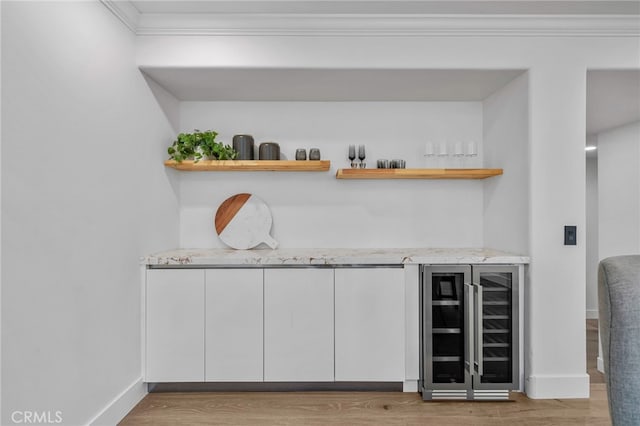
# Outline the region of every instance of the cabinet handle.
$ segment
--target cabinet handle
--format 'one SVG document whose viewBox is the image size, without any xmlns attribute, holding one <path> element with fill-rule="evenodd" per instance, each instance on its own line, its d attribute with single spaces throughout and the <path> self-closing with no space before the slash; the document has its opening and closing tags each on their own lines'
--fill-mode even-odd
<svg viewBox="0 0 640 426">
<path fill-rule="evenodd" d="M 465 306 L 467 310 L 467 322 L 466 326 L 467 332 L 467 345 L 465 353 L 465 363 L 470 374 L 473 374 L 474 360 L 474 320 L 474 291 L 473 286 L 469 283 L 464 283 L 466 292 L 465 297 Z"/>
<path fill-rule="evenodd" d="M 476 300 L 476 317 L 477 339 L 477 344 L 478 372 L 479 376 L 483 376 L 483 290 L 481 285 L 476 284 L 477 288 L 478 296 Z"/>
</svg>

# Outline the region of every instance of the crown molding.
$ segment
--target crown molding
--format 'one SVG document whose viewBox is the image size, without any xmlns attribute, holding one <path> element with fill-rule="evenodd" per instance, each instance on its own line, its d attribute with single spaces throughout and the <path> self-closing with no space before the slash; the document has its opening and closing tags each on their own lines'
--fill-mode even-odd
<svg viewBox="0 0 640 426">
<path fill-rule="evenodd" d="M 137 34 L 139 20 L 141 15 L 140 13 L 131 2 L 127 0 L 123 1 L 109 0 L 100 0 L 103 5 L 108 9 L 130 30 L 135 34 Z"/>
<path fill-rule="evenodd" d="M 621 16 L 595 17 L 591 16 L 540 16 L 502 15 L 488 16 L 466 15 L 429 15 L 425 16 L 405 15 L 309 15 L 271 14 L 203 15 L 159 15 L 142 15 L 136 34 L 143 36 L 172 35 L 240 36 L 448 36 L 588 36 L 617 36 L 636 37 L 640 36 L 640 21 L 637 17 Z"/>
<path fill-rule="evenodd" d="M 490 36 L 495 37 L 531 36 L 542 37 L 640 37 L 640 17 L 636 15 L 473 15 L 451 14 L 327 14 L 307 13 L 301 14 L 279 13 L 197 13 L 140 13 L 130 1 L 100 0 L 112 12 L 132 31 L 139 36 L 310 36 L 318 37 L 329 36 L 388 37 L 395 36 L 412 37 L 435 36 L 468 37 Z"/>
</svg>

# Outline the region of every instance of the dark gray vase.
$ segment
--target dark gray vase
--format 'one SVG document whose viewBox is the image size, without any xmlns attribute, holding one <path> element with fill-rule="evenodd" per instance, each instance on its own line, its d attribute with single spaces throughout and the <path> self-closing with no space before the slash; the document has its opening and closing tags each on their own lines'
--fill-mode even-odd
<svg viewBox="0 0 640 426">
<path fill-rule="evenodd" d="M 238 153 L 237 160 L 254 160 L 254 138 L 250 135 L 243 134 L 241 135 L 235 135 L 233 138 L 233 149 Z"/>
<path fill-rule="evenodd" d="M 259 160 L 280 160 L 280 148 L 278 143 L 272 142 L 265 142 L 260 144 L 259 149 Z"/>
</svg>

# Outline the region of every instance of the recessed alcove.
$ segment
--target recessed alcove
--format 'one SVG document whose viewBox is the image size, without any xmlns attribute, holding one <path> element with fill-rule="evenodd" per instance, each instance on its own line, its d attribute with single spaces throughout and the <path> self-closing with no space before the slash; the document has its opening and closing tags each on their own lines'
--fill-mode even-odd
<svg viewBox="0 0 640 426">
<path fill-rule="evenodd" d="M 178 131 L 214 129 L 219 133 L 218 140 L 229 144 L 234 134 L 245 133 L 254 135 L 257 144 L 272 140 L 280 144 L 283 159 L 292 159 L 297 148 L 320 148 L 322 159 L 331 161 L 331 173 L 307 173 L 211 172 L 174 174 L 180 205 L 180 247 L 223 247 L 213 232 L 208 232 L 217 206 L 232 193 L 249 192 L 257 194 L 270 205 L 274 218 L 273 231 L 284 247 L 490 247 L 528 254 L 528 76 L 525 69 L 331 69 L 309 68 L 206 68 L 141 66 L 141 70 L 149 82 L 162 88 L 158 103 L 167 105 L 167 98 L 174 109 Z M 335 180 L 336 170 L 349 167 L 347 146 L 365 144 L 367 168 L 375 168 L 377 159 L 405 159 L 407 168 L 480 168 L 503 169 L 503 174 L 484 181 L 397 180 L 381 181 Z M 426 157 L 426 144 L 430 142 L 436 145 L 446 142 L 452 155 L 455 142 L 476 143 L 478 153 L 473 157 Z"/>
</svg>

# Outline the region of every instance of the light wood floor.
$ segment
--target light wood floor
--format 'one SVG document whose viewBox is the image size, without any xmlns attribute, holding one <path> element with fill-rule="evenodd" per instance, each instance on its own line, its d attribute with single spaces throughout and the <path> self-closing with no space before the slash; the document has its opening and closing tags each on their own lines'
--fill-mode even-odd
<svg viewBox="0 0 640 426">
<path fill-rule="evenodd" d="M 299 392 L 153 393 L 146 396 L 123 420 L 120 425 L 301 425 L 513 425 L 523 426 L 542 425 L 610 425 L 603 375 L 594 368 L 597 354 L 597 322 L 587 320 L 587 341 L 588 371 L 591 377 L 591 397 L 587 399 L 576 399 L 532 400 L 520 394 L 513 394 L 514 402 L 423 402 L 418 393 L 384 392 Z"/>
</svg>

